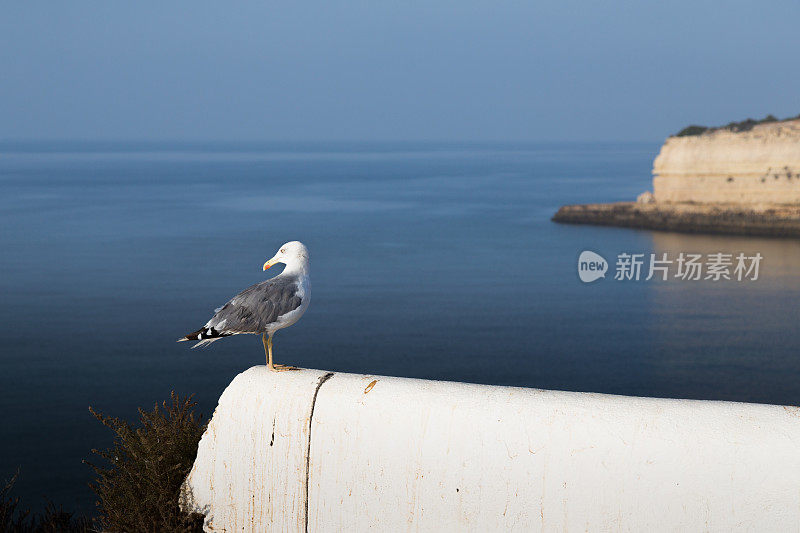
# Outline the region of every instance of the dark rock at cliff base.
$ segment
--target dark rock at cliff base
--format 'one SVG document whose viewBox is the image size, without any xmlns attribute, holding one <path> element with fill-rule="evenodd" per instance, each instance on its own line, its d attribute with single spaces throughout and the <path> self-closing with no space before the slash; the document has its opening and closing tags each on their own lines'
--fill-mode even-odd
<svg viewBox="0 0 800 533">
<path fill-rule="evenodd" d="M 645 204 L 629 202 L 620 203 L 571 205 L 561 207 L 551 220 L 562 223 L 599 225 L 691 233 L 721 234 L 800 238 L 800 205 L 768 207 L 761 208 L 727 204 L 692 204 L 688 203 L 662 204 Z"/>
</svg>

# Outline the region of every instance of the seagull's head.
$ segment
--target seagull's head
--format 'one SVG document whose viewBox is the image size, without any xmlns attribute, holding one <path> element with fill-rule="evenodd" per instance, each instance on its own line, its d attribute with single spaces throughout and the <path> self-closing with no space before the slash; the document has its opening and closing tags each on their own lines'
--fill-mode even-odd
<svg viewBox="0 0 800 533">
<path fill-rule="evenodd" d="M 263 264 L 263 270 L 265 271 L 277 263 L 282 263 L 286 265 L 287 269 L 303 268 L 307 267 L 310 258 L 308 250 L 305 245 L 298 241 L 292 241 L 283 244 L 274 256 Z"/>
</svg>

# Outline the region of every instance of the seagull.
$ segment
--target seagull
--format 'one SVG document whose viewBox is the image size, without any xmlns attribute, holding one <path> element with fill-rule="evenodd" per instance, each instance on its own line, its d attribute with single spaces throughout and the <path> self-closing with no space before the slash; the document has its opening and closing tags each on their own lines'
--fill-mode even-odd
<svg viewBox="0 0 800 533">
<path fill-rule="evenodd" d="M 200 329 L 180 338 L 177 342 L 188 341 L 198 341 L 192 348 L 206 345 L 225 337 L 240 334 L 261 334 L 268 368 L 273 371 L 297 370 L 297 368 L 273 363 L 272 338 L 277 330 L 291 326 L 299 320 L 310 304 L 309 253 L 305 245 L 298 241 L 284 243 L 273 257 L 264 263 L 262 270 L 265 271 L 277 263 L 284 263 L 285 269 L 279 275 L 246 288 L 221 307 L 217 308 L 213 317 Z"/>
</svg>

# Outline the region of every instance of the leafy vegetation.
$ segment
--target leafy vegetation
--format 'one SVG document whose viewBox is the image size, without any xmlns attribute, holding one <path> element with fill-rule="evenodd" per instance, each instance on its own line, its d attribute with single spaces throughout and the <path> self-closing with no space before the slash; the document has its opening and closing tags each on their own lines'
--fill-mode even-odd
<svg viewBox="0 0 800 533">
<path fill-rule="evenodd" d="M 675 136 L 679 137 L 700 135 L 705 132 L 709 129 L 708 127 L 695 125 L 691 125 L 678 132 Z"/>
<path fill-rule="evenodd" d="M 198 444 L 205 427 L 192 411 L 196 404 L 191 397 L 181 398 L 173 392 L 170 403 L 156 404 L 152 411 L 139 410 L 140 428 L 132 428 L 126 421 L 113 417 L 107 417 L 89 408 L 93 415 L 116 434 L 113 447 L 105 451 L 91 450 L 105 461 L 106 466 L 91 465 L 98 477 L 92 487 L 99 498 L 97 524 L 101 530 L 136 532 L 187 532 L 202 531 L 203 516 L 196 514 L 187 514 L 179 509 L 180 488 L 196 457 Z"/>
<path fill-rule="evenodd" d="M 721 130 L 726 130 L 734 132 L 741 132 L 750 130 L 757 125 L 767 123 L 784 121 L 789 120 L 800 119 L 800 115 L 781 120 L 770 114 L 762 119 L 758 120 L 750 118 L 737 122 L 732 122 L 720 127 L 709 127 L 697 125 L 691 125 L 683 129 L 674 136 L 679 137 L 700 135 L 707 132 L 711 132 Z"/>
<path fill-rule="evenodd" d="M 97 505 L 99 516 L 92 520 L 65 511 L 50 502 L 42 513 L 34 514 L 20 507 L 19 498 L 11 495 L 19 474 L 0 485 L 0 531 L 14 533 L 83 533 L 95 531 L 132 532 L 202 532 L 203 516 L 196 514 L 187 514 L 179 509 L 180 488 L 196 457 L 198 444 L 205 427 L 193 411 L 196 404 L 191 397 L 181 398 L 173 392 L 170 401 L 155 405 L 152 411 L 139 410 L 139 426 L 134 428 L 127 422 L 115 417 L 108 417 L 89 408 L 95 418 L 115 433 L 114 445 L 108 450 L 92 452 L 103 460 L 102 466 L 89 463 L 98 477 L 91 486 L 99 498 Z"/>
</svg>

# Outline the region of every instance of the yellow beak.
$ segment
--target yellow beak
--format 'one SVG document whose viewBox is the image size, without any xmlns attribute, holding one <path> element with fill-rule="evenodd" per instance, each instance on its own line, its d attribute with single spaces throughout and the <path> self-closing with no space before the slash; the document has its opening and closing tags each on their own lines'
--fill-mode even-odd
<svg viewBox="0 0 800 533">
<path fill-rule="evenodd" d="M 279 262 L 274 258 L 271 259 L 264 263 L 262 271 L 265 271 L 267 270 L 272 266 Z"/>
</svg>

